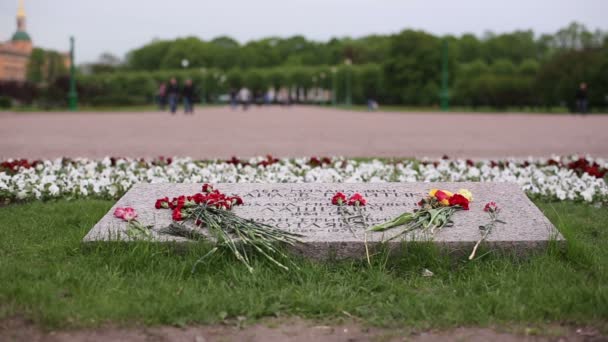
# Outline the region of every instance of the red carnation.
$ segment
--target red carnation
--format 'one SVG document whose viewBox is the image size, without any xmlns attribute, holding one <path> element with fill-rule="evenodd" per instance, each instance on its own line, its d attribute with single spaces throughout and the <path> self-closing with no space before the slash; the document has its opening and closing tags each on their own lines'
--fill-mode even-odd
<svg viewBox="0 0 608 342">
<path fill-rule="evenodd" d="M 167 208 L 169 207 L 169 201 L 168 197 L 164 197 L 166 198 L 157 199 L 155 205 L 155 207 L 156 209 Z"/>
<path fill-rule="evenodd" d="M 172 219 L 175 221 L 180 221 L 184 219 L 181 209 L 183 208 L 179 207 L 177 208 L 175 208 L 172 213 Z"/>
<path fill-rule="evenodd" d="M 192 197 L 192 198 L 196 204 L 199 204 L 205 201 L 206 200 L 206 196 L 201 193 L 198 193 L 193 196 Z"/>
<path fill-rule="evenodd" d="M 360 194 L 358 193 L 353 194 L 348 201 L 348 205 L 357 205 L 365 206 L 366 202 L 367 202 L 365 198 Z"/>
<path fill-rule="evenodd" d="M 206 193 L 210 193 L 213 192 L 214 189 L 212 185 L 205 183 L 202 187 L 202 192 Z"/>
<path fill-rule="evenodd" d="M 346 203 L 347 199 L 346 195 L 344 193 L 338 192 L 333 196 L 332 200 L 332 204 L 335 205 L 341 205 L 345 203 Z"/>
<path fill-rule="evenodd" d="M 452 206 L 459 206 L 463 209 L 465 210 L 469 210 L 469 200 L 465 197 L 459 194 L 454 194 L 453 196 L 449 198 L 449 205 Z"/>
<path fill-rule="evenodd" d="M 115 209 L 114 214 L 115 217 L 122 219 L 124 218 L 125 210 L 125 208 L 119 207 Z"/>
<path fill-rule="evenodd" d="M 234 196 L 230 198 L 230 199 L 234 206 L 235 205 L 242 205 L 244 203 L 241 197 L 237 196 Z"/>
<path fill-rule="evenodd" d="M 484 210 L 486 212 L 497 212 L 499 209 L 496 203 L 494 202 L 490 202 L 485 205 Z"/>
<path fill-rule="evenodd" d="M 114 212 L 114 216 L 121 219 L 125 221 L 129 221 L 134 220 L 137 216 L 137 214 L 135 210 L 131 207 L 117 207 Z"/>
<path fill-rule="evenodd" d="M 440 202 L 446 199 L 450 200 L 450 196 L 444 192 L 440 190 L 437 190 L 435 194 L 435 198 Z"/>
<path fill-rule="evenodd" d="M 137 213 L 136 212 L 133 208 L 129 207 L 125 208 L 124 209 L 124 214 L 123 218 L 125 221 L 129 221 L 133 220 L 137 217 Z"/>
</svg>

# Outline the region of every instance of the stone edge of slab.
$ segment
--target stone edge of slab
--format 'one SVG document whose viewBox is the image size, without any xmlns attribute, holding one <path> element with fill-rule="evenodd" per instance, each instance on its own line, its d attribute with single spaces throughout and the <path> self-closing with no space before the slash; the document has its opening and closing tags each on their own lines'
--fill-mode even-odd
<svg viewBox="0 0 608 342">
<path fill-rule="evenodd" d="M 484 242 L 482 246 L 516 255 L 527 255 L 539 250 L 546 249 L 551 243 L 555 243 L 558 248 L 565 248 L 567 243 L 564 237 L 537 206 L 524 194 L 527 204 L 542 217 L 551 236 L 547 239 L 527 240 L 495 240 Z M 296 247 L 288 248 L 298 254 L 317 259 L 321 259 L 333 255 L 338 258 L 359 257 L 365 254 L 365 243 L 361 241 L 334 241 L 318 241 L 306 242 Z M 460 255 L 471 249 L 475 243 L 474 241 L 418 240 L 409 239 L 390 242 L 389 249 L 393 250 L 398 246 L 404 244 L 431 242 L 441 250 L 453 254 Z M 101 222 L 99 220 L 83 238 L 82 242 L 86 244 L 93 244 L 114 241 L 127 243 L 131 240 L 94 239 L 92 234 Z M 155 240 L 154 243 L 172 243 L 186 246 L 193 242 L 178 238 L 168 238 L 164 240 Z M 112 212 L 121 200 L 130 192 L 138 188 L 151 185 L 150 183 L 140 183 L 135 185 L 116 202 L 106 215 Z M 435 184 L 441 184 L 449 186 L 467 184 L 458 182 L 443 182 L 439 183 L 424 183 L 431 187 Z M 313 183 L 322 187 L 325 184 L 353 186 L 358 183 Z M 512 186 L 521 191 L 517 183 L 495 183 L 504 186 Z M 380 242 L 369 242 L 368 247 L 375 248 L 383 243 Z M 227 184 L 235 185 L 234 183 L 218 183 L 218 187 Z M 174 183 L 155 183 L 165 185 Z M 251 183 L 259 187 L 258 183 Z M 191 185 L 199 185 L 197 182 Z"/>
</svg>

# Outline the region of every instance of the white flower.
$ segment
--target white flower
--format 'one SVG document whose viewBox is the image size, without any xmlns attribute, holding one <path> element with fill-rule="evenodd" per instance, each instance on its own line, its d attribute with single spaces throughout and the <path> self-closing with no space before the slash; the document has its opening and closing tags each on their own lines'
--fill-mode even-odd
<svg viewBox="0 0 608 342">
<path fill-rule="evenodd" d="M 22 168 L 15 173 L 0 172 L 0 193 L 24 200 L 42 198 L 47 194 L 53 197 L 64 196 L 92 196 L 114 198 L 137 183 L 164 183 L 169 182 L 200 183 L 205 182 L 214 183 L 261 182 L 265 183 L 288 182 L 296 183 L 307 182 L 443 182 L 456 181 L 511 182 L 519 184 L 524 191 L 557 200 L 583 200 L 589 202 L 608 203 L 608 187 L 605 181 L 584 173 L 580 176 L 574 171 L 562 166 L 546 164 L 547 160 L 527 158 L 527 166 L 522 166 L 523 160 L 511 159 L 500 161 L 500 166 L 492 166 L 490 161 L 479 160 L 472 166 L 468 166 L 465 160 L 407 160 L 396 163 L 389 163 L 381 160 L 361 161 L 335 157 L 330 165 L 313 167 L 308 164 L 310 158 L 282 159 L 277 163 L 263 167 L 254 165 L 267 158 L 256 157 L 249 160 L 252 165 L 232 165 L 219 160 L 199 162 L 188 158 L 174 158 L 173 164 L 158 166 L 142 163 L 138 160 L 126 158 L 116 160 L 113 167 L 110 158 L 95 160 L 80 158 L 64 164 L 61 159 L 44 161 L 35 168 L 26 169 Z M 577 160 L 578 156 L 552 158 L 565 165 Z M 608 168 L 607 160 L 588 158 L 587 162 L 597 162 L 602 169 Z"/>
<path fill-rule="evenodd" d="M 60 192 L 60 188 L 56 185 L 58 184 L 51 184 L 51 185 L 48 190 L 51 196 L 57 196 Z"/>
</svg>

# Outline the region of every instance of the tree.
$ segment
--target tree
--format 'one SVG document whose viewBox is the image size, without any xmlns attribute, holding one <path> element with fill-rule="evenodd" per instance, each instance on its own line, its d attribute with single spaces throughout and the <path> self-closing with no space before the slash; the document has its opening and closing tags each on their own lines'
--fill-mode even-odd
<svg viewBox="0 0 608 342">
<path fill-rule="evenodd" d="M 45 51 L 40 48 L 34 48 L 28 62 L 27 69 L 27 80 L 31 82 L 38 83 L 42 83 L 45 79 L 44 75 L 45 59 Z"/>
<path fill-rule="evenodd" d="M 27 65 L 27 80 L 36 83 L 52 83 L 58 78 L 67 74 L 67 68 L 65 64 L 66 57 L 64 55 L 52 50 L 45 50 L 38 48 L 33 49 L 33 50 Z"/>
<path fill-rule="evenodd" d="M 441 41 L 436 37 L 421 31 L 406 30 L 391 38 L 390 57 L 384 65 L 384 77 L 390 102 L 419 105 L 428 105 L 438 102 L 440 75 L 441 49 Z"/>
</svg>

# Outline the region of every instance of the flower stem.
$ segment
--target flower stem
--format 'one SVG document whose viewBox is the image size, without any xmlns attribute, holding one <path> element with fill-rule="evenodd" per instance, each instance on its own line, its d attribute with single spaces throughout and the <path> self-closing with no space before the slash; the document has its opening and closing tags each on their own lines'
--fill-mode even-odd
<svg viewBox="0 0 608 342">
<path fill-rule="evenodd" d="M 477 250 L 482 241 L 484 241 L 489 234 L 491 230 L 492 229 L 487 229 L 480 239 L 477 242 L 474 247 L 472 252 L 469 257 L 468 260 L 472 260 L 475 256 Z"/>
</svg>

